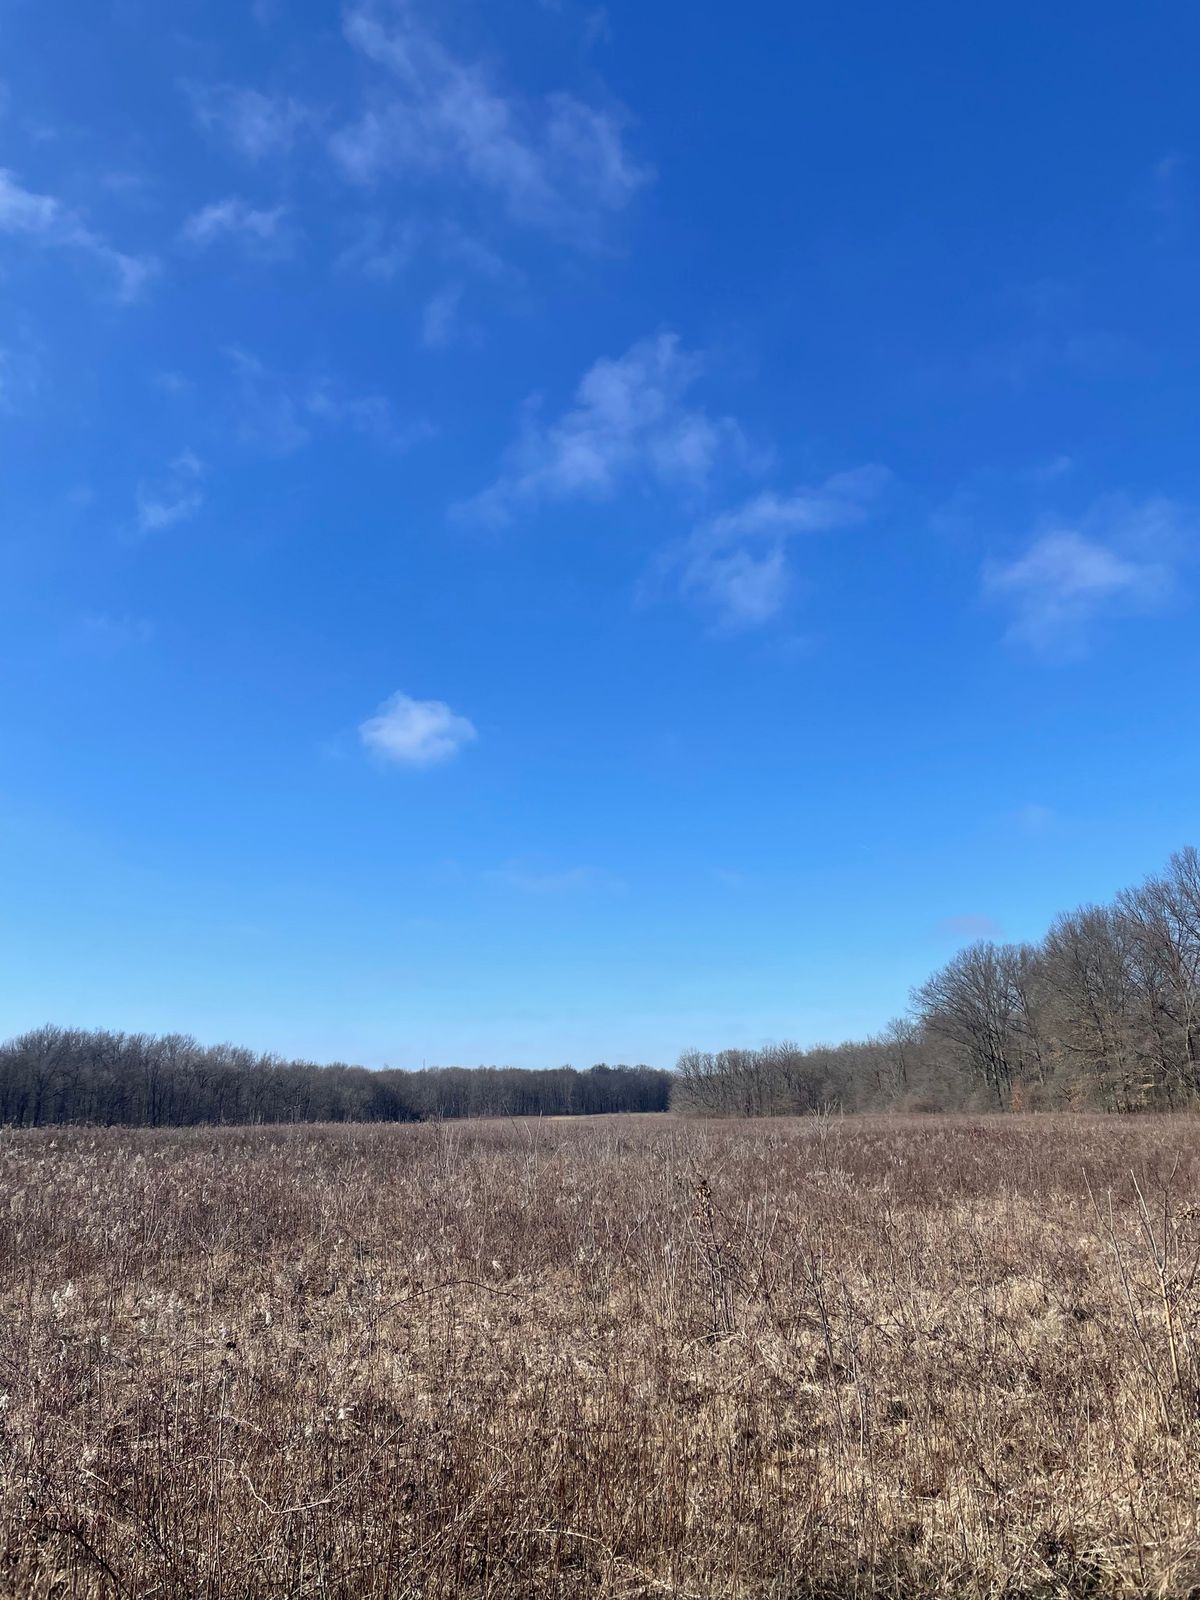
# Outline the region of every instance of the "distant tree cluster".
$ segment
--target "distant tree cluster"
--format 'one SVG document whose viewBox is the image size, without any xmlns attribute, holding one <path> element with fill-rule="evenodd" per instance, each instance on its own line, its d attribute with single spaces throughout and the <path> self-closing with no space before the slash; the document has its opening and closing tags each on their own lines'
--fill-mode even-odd
<svg viewBox="0 0 1200 1600">
<path fill-rule="evenodd" d="M 688 1051 L 680 1058 L 675 1103 L 680 1108 L 707 1115 L 801 1114 L 820 1109 L 1010 1109 L 1093 1108 L 1120 1111 L 1179 1108 L 1200 1103 L 1200 855 L 1190 846 L 1172 856 L 1167 870 L 1105 905 L 1088 906 L 1059 917 L 1040 944 L 974 943 L 914 991 L 912 1013 L 866 1041 L 804 1049 L 786 1043 L 758 1050 Z"/>
<path fill-rule="evenodd" d="M 668 1109 L 672 1074 L 647 1067 L 599 1064 L 589 1069 L 433 1068 L 420 1072 L 287 1060 L 228 1045 L 204 1047 L 188 1036 L 132 1034 L 43 1027 L 0 1045 L 0 1123 L 21 1126 L 64 1124 L 174 1126 L 335 1121 L 407 1121 L 474 1116 L 569 1115 Z"/>
</svg>

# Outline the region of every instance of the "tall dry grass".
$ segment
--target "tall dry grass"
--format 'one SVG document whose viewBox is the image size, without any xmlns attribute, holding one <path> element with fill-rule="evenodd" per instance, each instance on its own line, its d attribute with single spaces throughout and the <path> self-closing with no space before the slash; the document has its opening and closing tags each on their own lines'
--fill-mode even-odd
<svg viewBox="0 0 1200 1600">
<path fill-rule="evenodd" d="M 823 1120 L 706 1126 L 657 1118 L 518 1124 L 165 1132 L 8 1131 L 0 1141 L 0 1590 L 24 1597 L 420 1597 L 733 1596 L 1184 1593 L 1200 1580 L 1197 1280 L 1200 1124 L 1190 1119 Z"/>
</svg>

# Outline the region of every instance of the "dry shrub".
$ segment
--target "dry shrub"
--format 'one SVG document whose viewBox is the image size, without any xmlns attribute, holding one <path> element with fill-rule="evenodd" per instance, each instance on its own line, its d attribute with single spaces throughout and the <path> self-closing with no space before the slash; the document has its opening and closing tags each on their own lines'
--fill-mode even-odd
<svg viewBox="0 0 1200 1600">
<path fill-rule="evenodd" d="M 3 1132 L 0 1144 L 0 1590 L 24 1597 L 380 1597 L 838 1597 L 851 1594 L 1027 1596 L 1182 1593 L 1200 1580 L 1197 1559 L 1197 1123 L 1190 1119 L 1076 1117 L 687 1124 L 664 1117 L 371 1128 Z"/>
</svg>

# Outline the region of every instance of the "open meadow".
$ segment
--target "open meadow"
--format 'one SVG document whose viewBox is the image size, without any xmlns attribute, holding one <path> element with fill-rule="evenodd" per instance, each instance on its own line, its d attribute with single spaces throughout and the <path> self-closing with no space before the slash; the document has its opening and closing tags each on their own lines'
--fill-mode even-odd
<svg viewBox="0 0 1200 1600">
<path fill-rule="evenodd" d="M 660 1116 L 444 1124 L 154 1131 L 50 1129 L 0 1132 L 0 1587 L 10 1596 L 239 1600 L 243 1597 L 704 1597 L 1184 1594 L 1198 1584 L 1200 1124 L 1194 1117 L 827 1118 L 710 1124 Z"/>
</svg>

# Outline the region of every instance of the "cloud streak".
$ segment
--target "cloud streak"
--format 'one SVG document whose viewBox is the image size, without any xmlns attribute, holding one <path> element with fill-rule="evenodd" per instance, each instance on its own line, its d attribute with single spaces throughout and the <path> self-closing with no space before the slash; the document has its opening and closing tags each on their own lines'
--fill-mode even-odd
<svg viewBox="0 0 1200 1600">
<path fill-rule="evenodd" d="M 115 248 L 79 216 L 53 196 L 37 193 L 24 187 L 9 169 L 0 168 L 0 234 L 23 239 L 43 248 L 59 249 L 89 258 L 103 268 L 114 282 L 117 298 L 126 303 L 139 297 L 156 270 L 153 258 L 129 254 Z"/>
<path fill-rule="evenodd" d="M 487 881 L 532 896 L 557 896 L 578 893 L 605 892 L 622 892 L 626 886 L 621 880 L 598 868 L 582 866 L 556 870 L 538 870 L 516 862 L 510 862 L 485 873 Z"/>
<path fill-rule="evenodd" d="M 712 611 L 723 630 L 738 631 L 768 624 L 782 611 L 794 584 L 788 545 L 793 538 L 853 526 L 865 521 L 890 479 L 884 468 L 868 466 L 832 476 L 819 485 L 797 489 L 782 495 L 774 491 L 763 492 L 740 506 L 715 515 L 696 528 L 676 557 L 681 590 Z"/>
<path fill-rule="evenodd" d="M 983 576 L 984 597 L 1008 609 L 1011 618 L 1007 632 L 1009 640 L 1043 656 L 1077 657 L 1085 654 L 1101 624 L 1123 617 L 1151 614 L 1169 604 L 1178 582 L 1173 560 L 1188 521 L 1179 507 L 1163 499 L 1132 504 L 1117 502 L 1093 508 L 1080 527 L 1052 526 L 1033 540 L 1023 552 L 1010 561 L 987 563 Z"/>
<path fill-rule="evenodd" d="M 225 239 L 238 240 L 254 253 L 274 260 L 290 253 L 293 241 L 285 222 L 286 211 L 283 206 L 266 209 L 255 208 L 239 197 L 231 196 L 206 206 L 189 217 L 182 226 L 180 237 L 184 243 L 203 250 Z"/>
</svg>

